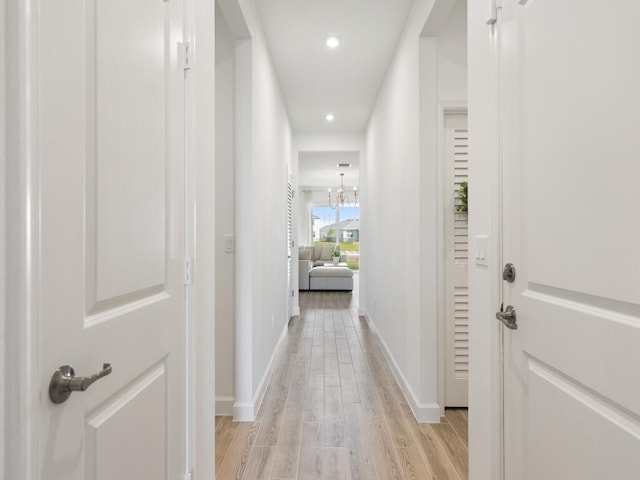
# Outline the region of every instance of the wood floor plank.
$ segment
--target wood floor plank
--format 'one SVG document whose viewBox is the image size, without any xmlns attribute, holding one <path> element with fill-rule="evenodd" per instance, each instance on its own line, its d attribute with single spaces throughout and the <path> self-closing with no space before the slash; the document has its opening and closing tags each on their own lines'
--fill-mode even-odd
<svg viewBox="0 0 640 480">
<path fill-rule="evenodd" d="M 305 422 L 324 422 L 324 402 L 325 382 L 323 373 L 315 374 L 310 374 L 309 383 L 306 397 L 304 417 Z"/>
<path fill-rule="evenodd" d="M 234 480 L 241 480 L 246 470 L 248 461 L 253 448 L 254 442 L 260 427 L 260 422 L 244 422 L 239 424 L 236 434 L 231 443 L 223 460 L 216 478 Z"/>
<path fill-rule="evenodd" d="M 308 389 L 310 370 L 310 363 L 296 363 L 287 400 L 287 403 L 304 404 L 305 402 Z"/>
<path fill-rule="evenodd" d="M 368 373 L 357 373 L 356 378 L 362 411 L 365 422 L 377 423 L 378 421 L 382 421 L 384 409 L 380 400 L 376 393 L 374 384 Z"/>
<path fill-rule="evenodd" d="M 360 403 L 360 398 L 358 388 L 353 367 L 351 363 L 339 363 L 339 369 L 341 385 L 342 398 L 344 403 Z"/>
<path fill-rule="evenodd" d="M 340 378 L 338 362 L 336 354 L 325 354 L 325 386 L 330 387 L 340 387 Z"/>
<path fill-rule="evenodd" d="M 459 480 L 452 464 L 448 457 L 444 448 L 433 433 L 429 430 L 423 430 L 421 425 L 417 423 L 408 405 L 402 405 L 401 408 L 406 419 L 416 439 L 421 454 L 437 479 L 444 479 Z"/>
<path fill-rule="evenodd" d="M 339 363 L 351 363 L 351 356 L 349 346 L 347 342 L 346 338 L 336 338 L 336 341 L 338 360 Z"/>
<path fill-rule="evenodd" d="M 325 333 L 330 332 L 334 333 L 334 316 L 332 311 L 325 310 L 324 315 L 324 329 Z"/>
<path fill-rule="evenodd" d="M 337 348 L 335 334 L 333 331 L 325 331 L 324 338 L 324 346 L 325 354 L 333 354 L 337 355 Z"/>
<path fill-rule="evenodd" d="M 397 404 L 387 409 L 386 416 L 387 425 L 393 434 L 394 443 L 397 448 L 408 447 L 412 447 L 416 446 L 415 439 L 411 432 L 407 419 L 403 415 L 400 409 L 400 405 Z"/>
<path fill-rule="evenodd" d="M 324 480 L 352 480 L 350 465 L 350 459 L 348 451 L 346 448 L 325 448 L 324 453 Z"/>
<path fill-rule="evenodd" d="M 354 372 L 359 373 L 369 373 L 369 368 L 366 361 L 364 355 L 361 350 L 356 350 L 352 347 L 350 347 L 350 352 L 352 363 L 353 369 L 354 367 Z"/>
<path fill-rule="evenodd" d="M 296 363 L 310 363 L 311 359 L 312 351 L 313 349 L 312 338 L 304 338 L 302 342 L 299 347 L 297 354 Z"/>
<path fill-rule="evenodd" d="M 403 478 L 406 480 L 417 480 L 436 479 L 436 478 L 425 463 L 417 448 L 398 448 L 398 454 L 403 470 Z"/>
<path fill-rule="evenodd" d="M 322 444 L 323 440 L 323 427 L 321 423 L 304 423 L 303 427 L 298 474 L 298 479 L 303 480 L 323 480 L 324 449 Z"/>
<path fill-rule="evenodd" d="M 344 422 L 344 413 L 343 408 L 341 388 L 325 387 L 325 421 L 338 422 Z"/>
<path fill-rule="evenodd" d="M 346 447 L 345 430 L 345 423 L 343 422 L 328 420 L 324 421 L 324 447 Z"/>
<path fill-rule="evenodd" d="M 371 448 L 365 431 L 362 410 L 360 404 L 344 404 L 345 420 L 345 429 L 344 433 L 346 445 L 349 452 L 350 458 L 351 475 L 353 480 L 372 480 L 377 477 L 374 464 L 374 460 Z"/>
<path fill-rule="evenodd" d="M 420 439 L 419 443 L 422 449 L 432 470 L 437 478 L 448 478 L 458 480 L 462 480 L 456 471 L 440 440 L 433 430 L 427 425 L 420 425 Z"/>
<path fill-rule="evenodd" d="M 255 446 L 248 461 L 247 468 L 243 476 L 243 480 L 269 480 L 272 467 L 275 455 L 275 447 L 265 447 Z"/>
<path fill-rule="evenodd" d="M 324 374 L 325 368 L 324 346 L 318 346 L 314 345 L 312 349 L 311 359 L 310 364 L 310 374 Z"/>
<path fill-rule="evenodd" d="M 453 409 L 445 409 L 445 416 L 446 418 L 453 428 L 458 436 L 466 447 L 468 448 L 468 420 L 466 416 L 467 409 L 451 408 Z"/>
<path fill-rule="evenodd" d="M 216 443 L 215 458 L 216 472 L 219 469 L 233 439 L 237 432 L 239 424 L 238 422 L 233 422 L 232 416 L 217 416 L 216 420 L 215 439 Z"/>
<path fill-rule="evenodd" d="M 304 404 L 287 404 L 283 423 L 276 449 L 274 462 L 271 474 L 272 477 L 281 478 L 295 478 L 297 473 L 298 466 L 303 424 Z"/>
<path fill-rule="evenodd" d="M 430 429 L 436 434 L 444 448 L 454 468 L 460 479 L 464 480 L 468 479 L 468 451 L 458 436 L 453 429 L 450 424 L 429 424 L 421 426 L 424 429 Z"/>
<path fill-rule="evenodd" d="M 397 456 L 396 449 L 392 446 L 392 442 L 388 435 L 384 430 L 383 423 L 366 423 L 364 427 L 368 441 L 371 446 L 373 454 L 375 468 L 377 473 L 377 478 L 387 480 L 403 480 L 402 471 Z"/>
<path fill-rule="evenodd" d="M 344 339 L 346 338 L 346 334 L 344 325 L 343 314 L 339 312 L 338 313 L 337 318 L 334 319 L 334 328 L 336 339 Z"/>
<path fill-rule="evenodd" d="M 272 401 L 267 405 L 266 410 L 262 419 L 261 426 L 256 439 L 256 446 L 277 446 L 280 431 L 284 418 L 286 395 L 282 394 L 280 400 L 285 400 L 285 401 Z"/>
</svg>

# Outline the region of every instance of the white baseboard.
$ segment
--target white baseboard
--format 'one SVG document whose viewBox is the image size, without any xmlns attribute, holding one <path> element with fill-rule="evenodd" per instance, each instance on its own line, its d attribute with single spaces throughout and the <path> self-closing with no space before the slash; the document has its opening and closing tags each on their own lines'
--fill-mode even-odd
<svg viewBox="0 0 640 480">
<path fill-rule="evenodd" d="M 220 416 L 226 416 L 233 415 L 234 411 L 234 405 L 235 397 L 216 397 L 215 404 L 215 415 Z"/>
<path fill-rule="evenodd" d="M 409 405 L 415 418 L 418 423 L 441 423 L 441 409 L 438 403 L 420 403 L 403 374 L 391 352 L 376 328 L 375 321 L 367 314 L 366 316 L 368 324 L 372 331 L 378 338 L 383 347 L 383 351 L 385 358 L 390 366 L 393 374 L 401 389 L 403 394 Z"/>
<path fill-rule="evenodd" d="M 237 403 L 233 405 L 233 413 L 234 421 L 245 422 L 250 422 L 255 421 L 255 418 L 264 398 L 272 373 L 273 364 L 280 346 L 288 331 L 288 323 L 284 325 L 284 326 L 279 339 L 274 349 L 270 360 L 261 380 L 251 403 L 239 404 Z"/>
<path fill-rule="evenodd" d="M 237 422 L 253 422 L 255 419 L 255 412 L 253 403 L 235 403 L 233 406 L 233 420 Z"/>
<path fill-rule="evenodd" d="M 363 316 L 367 317 L 367 314 L 366 309 L 362 308 L 359 308 L 358 310 L 358 314 L 359 316 Z"/>
</svg>

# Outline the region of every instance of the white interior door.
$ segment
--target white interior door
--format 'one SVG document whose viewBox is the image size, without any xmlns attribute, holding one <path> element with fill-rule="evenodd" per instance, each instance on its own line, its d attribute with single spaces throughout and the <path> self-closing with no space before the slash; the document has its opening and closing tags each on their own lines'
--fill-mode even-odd
<svg viewBox="0 0 640 480">
<path fill-rule="evenodd" d="M 503 329 L 505 364 L 505 479 L 570 480 L 638 479 L 640 470 L 640 253 L 631 239 L 640 239 L 640 191 L 635 184 L 640 176 L 640 109 L 639 2 L 623 1 L 612 4 L 595 0 L 576 1 L 506 0 L 499 23 L 501 71 L 504 261 L 516 265 L 516 281 L 503 283 L 503 306 L 512 305 L 516 312 L 517 330 Z"/>
<path fill-rule="evenodd" d="M 184 184 L 184 73 L 178 58 L 178 43 L 183 41 L 184 5 L 183 0 L 74 0 L 62 2 L 48 1 L 39 2 L 37 65 L 39 89 L 35 100 L 39 120 L 37 150 L 40 161 L 40 353 L 40 378 L 39 477 L 44 480 L 152 480 L 184 478 L 185 468 L 185 301 L 183 275 L 185 225 Z M 111 363 L 113 372 L 82 392 L 75 392 L 62 404 L 52 404 L 47 393 L 52 374 L 61 365 L 72 365 L 79 377 L 100 372 L 104 363 Z"/>
<path fill-rule="evenodd" d="M 468 181 L 468 138 L 466 113 L 450 113 L 445 115 L 445 133 L 446 197 L 446 207 L 445 220 L 446 228 L 445 241 L 447 246 L 446 265 L 446 330 L 445 403 L 446 407 L 468 407 L 469 354 L 468 255 L 468 213 L 461 210 L 462 203 L 459 197 L 461 183 Z"/>
</svg>

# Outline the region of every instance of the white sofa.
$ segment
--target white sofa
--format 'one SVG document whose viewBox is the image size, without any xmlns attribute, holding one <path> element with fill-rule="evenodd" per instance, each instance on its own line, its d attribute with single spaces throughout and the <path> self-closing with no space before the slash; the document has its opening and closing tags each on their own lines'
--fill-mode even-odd
<svg viewBox="0 0 640 480">
<path fill-rule="evenodd" d="M 353 272 L 345 264 L 342 266 L 325 266 L 325 263 L 332 263 L 334 247 L 330 246 L 313 246 L 311 247 L 300 247 L 299 252 L 299 290 L 330 290 L 349 291 L 353 290 Z M 346 259 L 345 255 L 341 255 L 340 262 L 344 262 Z"/>
</svg>

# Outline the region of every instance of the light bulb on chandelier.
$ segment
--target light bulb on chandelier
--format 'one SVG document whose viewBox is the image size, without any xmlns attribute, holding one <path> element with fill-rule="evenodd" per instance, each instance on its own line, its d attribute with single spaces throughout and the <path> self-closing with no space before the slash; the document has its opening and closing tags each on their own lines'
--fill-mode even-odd
<svg viewBox="0 0 640 480">
<path fill-rule="evenodd" d="M 334 199 L 332 199 L 332 192 L 331 188 L 328 189 L 329 205 L 332 208 L 344 207 L 346 203 L 348 207 L 349 206 L 357 206 L 358 202 L 357 191 L 357 187 L 353 187 L 353 194 L 352 198 L 348 193 L 345 192 L 343 180 L 344 180 L 344 173 L 340 173 L 340 186 L 337 190 L 336 195 Z"/>
</svg>

